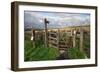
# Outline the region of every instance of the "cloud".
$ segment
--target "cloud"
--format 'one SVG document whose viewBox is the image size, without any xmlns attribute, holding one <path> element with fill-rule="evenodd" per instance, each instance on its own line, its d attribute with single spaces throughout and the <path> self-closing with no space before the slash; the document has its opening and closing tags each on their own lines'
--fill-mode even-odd
<svg viewBox="0 0 100 73">
<path fill-rule="evenodd" d="M 57 13 L 53 12 L 43 12 L 29 11 L 25 11 L 24 14 L 24 18 L 25 28 L 33 28 L 44 29 L 44 18 L 45 18 L 51 23 L 48 24 L 48 28 L 60 28 L 69 26 L 73 26 L 86 25 L 90 25 L 90 14 L 82 13 L 65 13 L 55 12 Z"/>
</svg>

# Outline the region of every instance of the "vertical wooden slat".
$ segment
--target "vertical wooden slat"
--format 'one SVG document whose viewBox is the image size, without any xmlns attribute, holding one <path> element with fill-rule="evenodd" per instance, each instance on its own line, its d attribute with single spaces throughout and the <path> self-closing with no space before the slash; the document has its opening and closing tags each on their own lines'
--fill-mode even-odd
<svg viewBox="0 0 100 73">
<path fill-rule="evenodd" d="M 83 51 L 83 30 L 81 26 L 80 29 L 80 51 Z"/>
<path fill-rule="evenodd" d="M 32 32 L 33 36 L 32 34 L 33 38 L 33 48 L 35 48 L 35 30 L 33 28 Z"/>
<path fill-rule="evenodd" d="M 60 29 L 58 29 L 57 41 L 57 46 L 59 49 L 59 45 L 60 37 Z"/>
<path fill-rule="evenodd" d="M 48 43 L 47 34 L 47 24 L 45 19 L 45 47 L 47 47 L 47 41 Z"/>
<path fill-rule="evenodd" d="M 76 30 L 74 30 L 73 33 L 73 47 L 76 47 Z"/>
</svg>

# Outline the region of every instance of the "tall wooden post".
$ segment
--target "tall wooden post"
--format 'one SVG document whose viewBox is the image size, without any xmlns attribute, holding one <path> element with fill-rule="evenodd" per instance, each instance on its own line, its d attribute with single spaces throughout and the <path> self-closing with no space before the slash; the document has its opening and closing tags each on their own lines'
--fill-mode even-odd
<svg viewBox="0 0 100 73">
<path fill-rule="evenodd" d="M 49 20 L 48 22 L 46 18 L 44 19 L 45 29 L 45 47 L 49 46 L 48 45 L 48 34 L 47 25 L 49 22 Z"/>
<path fill-rule="evenodd" d="M 60 37 L 60 29 L 58 29 L 57 38 L 57 46 L 59 49 L 59 45 Z"/>
<path fill-rule="evenodd" d="M 33 48 L 35 48 L 35 30 L 33 28 L 32 32 L 33 40 Z"/>
<path fill-rule="evenodd" d="M 80 29 L 80 51 L 83 51 L 83 30 L 81 26 Z"/>
<path fill-rule="evenodd" d="M 73 47 L 76 47 L 76 30 L 74 30 L 73 33 Z"/>
</svg>

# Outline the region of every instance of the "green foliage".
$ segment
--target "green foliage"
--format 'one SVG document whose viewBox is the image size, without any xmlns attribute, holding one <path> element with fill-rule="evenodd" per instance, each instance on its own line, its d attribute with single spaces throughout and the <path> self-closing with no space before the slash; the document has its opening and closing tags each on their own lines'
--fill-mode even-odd
<svg viewBox="0 0 100 73">
<path fill-rule="evenodd" d="M 24 33 L 25 37 L 25 40 L 30 40 L 31 38 L 30 39 L 31 35 L 30 33 Z"/>
<path fill-rule="evenodd" d="M 80 48 L 80 38 L 76 38 L 75 43 L 76 41 L 76 48 Z"/>
<path fill-rule="evenodd" d="M 35 40 L 35 47 L 44 46 L 44 42 L 41 40 Z"/>
<path fill-rule="evenodd" d="M 60 41 L 66 41 L 68 37 L 68 35 L 64 32 L 63 31 L 60 35 Z"/>
<path fill-rule="evenodd" d="M 34 49 L 32 46 L 32 42 L 27 40 L 27 42 L 25 39 L 25 54 L 24 52 L 25 56 L 24 58 L 26 62 L 27 61 L 35 61 L 48 60 L 55 60 L 59 55 L 59 50 L 55 48 L 48 48 L 44 47 L 43 42 L 38 40 L 37 42 L 36 40 L 36 46 Z"/>
<path fill-rule="evenodd" d="M 24 43 L 25 46 L 24 46 L 28 51 L 28 49 L 33 47 L 32 41 L 25 40 Z"/>
<path fill-rule="evenodd" d="M 83 44 L 84 46 L 83 47 L 86 54 L 89 59 L 90 57 L 90 34 L 88 33 L 84 33 L 84 40 Z"/>
<path fill-rule="evenodd" d="M 81 51 L 77 48 L 70 48 L 68 52 L 68 55 L 70 59 L 84 59 L 85 57 L 85 53 Z"/>
</svg>

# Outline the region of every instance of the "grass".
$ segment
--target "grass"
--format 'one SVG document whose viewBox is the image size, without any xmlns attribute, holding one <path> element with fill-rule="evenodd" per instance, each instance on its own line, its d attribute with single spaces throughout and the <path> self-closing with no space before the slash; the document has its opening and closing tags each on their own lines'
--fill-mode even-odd
<svg viewBox="0 0 100 73">
<path fill-rule="evenodd" d="M 85 59 L 85 55 L 86 56 L 84 52 L 81 51 L 77 48 L 70 48 L 68 52 L 68 55 L 70 59 Z"/>
<path fill-rule="evenodd" d="M 59 50 L 55 48 L 47 48 L 43 45 L 41 41 L 39 41 L 36 43 L 36 47 L 34 49 L 32 43 L 32 42 L 28 40 L 25 40 L 25 54 L 24 52 L 25 55 L 24 60 L 27 61 L 36 61 L 49 60 L 56 60 L 56 59 L 59 55 Z"/>
<path fill-rule="evenodd" d="M 35 48 L 33 48 L 33 43 L 30 39 L 31 35 L 30 33 L 25 33 L 24 49 L 24 60 L 27 61 L 37 61 L 52 60 L 56 60 L 58 56 L 59 58 L 60 55 L 59 50 L 56 48 L 49 48 L 51 47 L 46 48 L 44 45 L 44 42 L 41 40 L 36 40 L 35 44 Z M 76 44 L 77 42 L 76 47 L 77 48 L 69 48 L 69 50 L 65 53 L 69 55 L 67 56 L 71 59 L 85 59 L 85 55 L 86 56 L 89 58 L 90 57 L 90 53 L 87 51 L 88 52 L 84 51 L 86 52 L 81 52 L 79 49 L 79 38 L 76 38 Z M 87 49 L 85 50 L 89 50 L 90 46 L 90 39 L 89 35 L 86 35 L 84 39 L 85 42 L 83 43 L 83 47 Z M 64 35 L 62 36 L 63 38 L 61 39 L 67 41 L 65 40 L 66 38 L 67 37 L 68 39 L 67 40 L 71 38 L 68 38 L 67 36 L 68 35 Z M 69 47 L 70 45 L 72 43 L 69 43 Z"/>
</svg>

